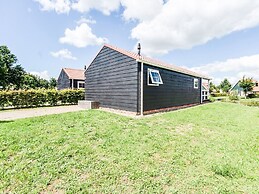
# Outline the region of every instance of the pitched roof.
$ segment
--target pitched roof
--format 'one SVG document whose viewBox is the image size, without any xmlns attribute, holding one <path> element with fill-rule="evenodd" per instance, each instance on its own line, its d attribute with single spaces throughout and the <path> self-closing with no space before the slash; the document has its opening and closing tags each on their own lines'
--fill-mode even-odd
<svg viewBox="0 0 259 194">
<path fill-rule="evenodd" d="M 63 68 L 64 72 L 68 75 L 69 79 L 76 79 L 83 80 L 85 79 L 85 75 L 84 74 L 85 70 L 77 69 L 67 68 Z"/>
<path fill-rule="evenodd" d="M 208 91 L 209 89 L 209 85 L 206 83 L 202 83 L 202 85 L 204 88 L 204 89 Z"/>
<path fill-rule="evenodd" d="M 255 92 L 259 92 L 259 85 L 258 86 L 254 86 L 252 91 Z M 235 83 L 237 84 L 234 84 L 230 90 L 231 92 L 238 83 L 239 85 L 240 80 L 239 80 Z M 259 82 L 255 80 L 252 80 L 254 84 L 258 83 L 259 84 Z"/>
<path fill-rule="evenodd" d="M 167 69 L 185 74 L 206 79 L 212 79 L 208 77 L 208 76 L 197 73 L 190 70 L 179 67 L 171 64 L 165 63 L 161 61 L 144 56 L 140 56 L 136 53 L 131 52 L 114 46 L 108 44 L 104 44 L 103 48 L 104 47 L 107 47 L 121 53 L 138 61 L 141 62 L 154 66 L 162 68 Z"/>
</svg>

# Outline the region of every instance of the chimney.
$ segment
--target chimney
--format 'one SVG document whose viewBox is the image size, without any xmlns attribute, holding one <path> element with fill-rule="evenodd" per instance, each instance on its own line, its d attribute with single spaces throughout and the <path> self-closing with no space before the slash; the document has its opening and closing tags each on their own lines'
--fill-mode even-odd
<svg viewBox="0 0 259 194">
<path fill-rule="evenodd" d="M 142 44 L 138 43 L 138 48 L 137 46 L 138 51 L 138 55 L 141 56 L 141 45 Z"/>
</svg>

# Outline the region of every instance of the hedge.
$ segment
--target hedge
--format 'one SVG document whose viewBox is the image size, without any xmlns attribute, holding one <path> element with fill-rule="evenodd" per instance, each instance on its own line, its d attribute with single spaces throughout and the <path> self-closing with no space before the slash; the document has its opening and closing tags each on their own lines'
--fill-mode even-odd
<svg viewBox="0 0 259 194">
<path fill-rule="evenodd" d="M 227 96 L 227 93 L 211 93 L 210 95 L 213 97 L 220 97 Z"/>
<path fill-rule="evenodd" d="M 80 100 L 84 100 L 84 90 L 70 90 L 72 89 L 64 90 L 60 90 L 60 91 L 53 89 L 30 89 L 32 90 L 28 90 L 6 91 L 0 91 L 0 107 L 2 108 L 11 106 L 16 108 L 27 107 L 37 107 L 47 105 L 53 106 L 57 105 L 68 104 L 77 104 L 79 99 Z"/>
<path fill-rule="evenodd" d="M 259 107 L 259 101 L 241 101 L 243 102 L 239 102 L 242 104 L 248 106 L 252 106 Z"/>
</svg>

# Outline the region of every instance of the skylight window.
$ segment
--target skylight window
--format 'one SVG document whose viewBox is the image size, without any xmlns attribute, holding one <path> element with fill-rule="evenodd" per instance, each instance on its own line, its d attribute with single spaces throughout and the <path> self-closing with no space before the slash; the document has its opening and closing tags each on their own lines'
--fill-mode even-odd
<svg viewBox="0 0 259 194">
<path fill-rule="evenodd" d="M 158 70 L 150 69 L 148 69 L 148 85 L 160 86 L 159 85 L 159 84 L 163 84 L 163 83 L 162 79 Z"/>
</svg>

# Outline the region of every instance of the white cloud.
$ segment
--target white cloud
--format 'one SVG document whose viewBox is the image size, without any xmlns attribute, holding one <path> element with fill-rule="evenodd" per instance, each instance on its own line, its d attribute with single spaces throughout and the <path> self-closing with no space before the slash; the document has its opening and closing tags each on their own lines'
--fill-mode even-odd
<svg viewBox="0 0 259 194">
<path fill-rule="evenodd" d="M 41 9 L 41 10 L 46 11 L 53 11 L 53 10 L 57 12 L 58 14 L 63 13 L 69 13 L 71 4 L 70 0 L 34 0 L 37 2 L 42 6 Z"/>
<path fill-rule="evenodd" d="M 110 15 L 110 13 L 119 9 L 120 5 L 120 0 L 79 0 L 71 5 L 73 9 L 83 13 L 84 12 L 88 12 L 93 9 L 97 10 L 101 12 L 106 15 Z"/>
<path fill-rule="evenodd" d="M 77 21 L 75 22 L 79 25 L 83 23 L 92 24 L 96 24 L 96 21 L 92 19 L 88 19 L 84 17 L 82 17 Z"/>
<path fill-rule="evenodd" d="M 125 20 L 136 20 L 137 24 L 131 31 L 131 37 L 142 44 L 142 52 L 149 55 L 164 54 L 176 49 L 188 49 L 198 45 L 204 44 L 211 40 L 223 37 L 233 32 L 253 27 L 259 25 L 259 0 L 209 0 L 192 0 L 194 1 L 185 0 L 108 0 L 34 0 L 42 4 L 42 10 L 54 10 L 58 13 L 67 13 L 72 9 L 84 13 L 94 10 L 99 11 L 106 15 L 110 15 L 113 12 L 118 10 L 123 7 L 122 15 Z M 83 18 L 77 22 L 79 26 L 74 30 L 67 29 L 66 34 L 77 31 L 84 30 L 90 38 L 84 38 L 83 43 L 78 42 L 74 36 L 72 41 L 65 36 L 59 41 L 82 47 L 89 45 L 97 45 L 104 41 L 104 38 L 98 38 L 92 33 L 91 29 L 87 24 L 95 23 L 94 21 Z M 81 38 L 77 38 L 81 40 L 83 35 L 80 34 Z M 89 42 L 89 44 L 84 42 Z"/>
<path fill-rule="evenodd" d="M 135 19 L 141 21 L 151 20 L 152 19 L 162 11 L 163 5 L 163 0 L 141 0 L 143 1 L 135 0 L 121 0 L 121 3 L 122 5 L 125 9 L 123 13 L 123 17 L 127 20 L 130 20 Z"/>
<path fill-rule="evenodd" d="M 54 57 L 58 58 L 65 59 L 77 60 L 77 58 L 71 55 L 73 54 L 67 49 L 62 49 L 56 52 L 50 52 L 50 54 Z"/>
<path fill-rule="evenodd" d="M 73 30 L 67 28 L 65 31 L 65 36 L 59 39 L 60 43 L 64 43 L 72 45 L 80 48 L 92 45 L 92 46 L 96 45 L 100 45 L 108 41 L 106 38 L 98 37 L 94 34 L 93 34 L 92 30 L 87 23 L 82 23 Z"/>
<path fill-rule="evenodd" d="M 197 45 L 203 44 L 215 38 L 219 38 L 235 31 L 241 30 L 259 25 L 259 0 L 229 0 L 225 1 L 219 0 L 197 0 L 193 1 L 185 0 L 168 0 L 163 6 L 162 10 L 158 9 L 157 11 L 157 15 L 153 15 L 151 20 L 144 20 L 141 22 L 132 30 L 131 37 L 141 42 L 143 47 L 143 52 L 150 54 L 165 54 L 174 49 L 187 49 Z M 136 17 L 134 14 L 127 16 L 127 18 Z M 146 11 L 143 7 L 143 11 L 146 12 Z"/>
<path fill-rule="evenodd" d="M 216 62 L 191 68 L 191 70 L 205 74 L 206 74 L 213 78 L 212 82 L 218 84 L 225 78 L 228 78 L 232 84 L 233 84 L 243 77 L 244 75 L 247 77 L 252 77 L 257 80 L 259 80 L 259 53 L 258 55 L 246 56 L 238 58 L 230 59 L 220 62 Z"/>
<path fill-rule="evenodd" d="M 40 72 L 28 72 L 34 75 L 36 75 L 44 79 L 49 80 L 50 78 L 48 71 L 44 71 Z"/>
</svg>

